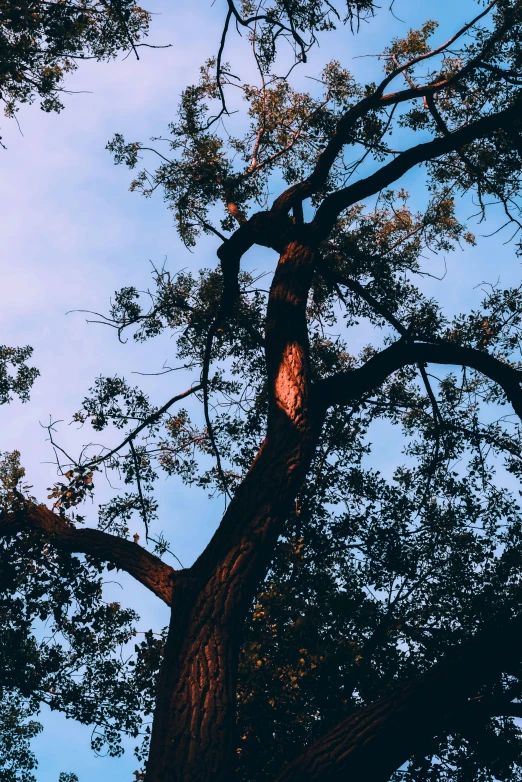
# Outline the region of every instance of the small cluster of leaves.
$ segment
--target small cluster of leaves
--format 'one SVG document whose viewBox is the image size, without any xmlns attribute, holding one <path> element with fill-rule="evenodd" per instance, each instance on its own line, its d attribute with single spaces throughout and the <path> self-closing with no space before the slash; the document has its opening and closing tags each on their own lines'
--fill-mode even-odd
<svg viewBox="0 0 522 782">
<path fill-rule="evenodd" d="M 522 335 L 521 327 L 522 323 L 522 292 L 520 287 L 505 289 L 495 283 L 481 303 L 481 308 L 466 314 L 461 314 L 454 322 L 446 334 L 446 338 L 459 344 L 483 350 L 492 349 L 499 355 L 507 358 L 520 352 Z"/>
<path fill-rule="evenodd" d="M 373 0 L 347 0 L 343 3 L 336 4 L 322 0 L 287 1 L 279 0 L 265 0 L 255 4 L 248 0 L 242 0 L 240 9 L 244 20 L 251 18 L 258 18 L 258 24 L 251 34 L 255 37 L 258 47 L 260 62 L 265 70 L 269 69 L 275 60 L 281 38 L 285 39 L 292 45 L 297 61 L 305 61 L 308 49 L 317 42 L 317 33 L 335 30 L 338 23 L 349 23 L 353 29 L 359 25 L 360 21 L 373 15 L 375 7 Z"/>
<path fill-rule="evenodd" d="M 53 487 L 48 487 L 49 494 L 48 499 L 54 499 L 53 508 L 63 511 L 67 510 L 83 502 L 88 497 L 92 497 L 94 489 L 93 480 L 93 470 L 88 471 L 80 466 L 77 470 L 71 469 L 64 473 L 67 483 L 59 482 L 55 483 Z"/>
<path fill-rule="evenodd" d="M 33 352 L 32 348 L 28 346 L 21 348 L 13 348 L 4 346 L 0 346 L 0 404 L 6 404 L 13 400 L 13 394 L 17 395 L 23 403 L 28 401 L 30 391 L 35 380 L 38 376 L 39 372 L 37 368 L 27 366 L 26 362 L 31 356 Z M 16 373 L 12 375 L 12 369 L 16 369 Z"/>
<path fill-rule="evenodd" d="M 118 429 L 124 428 L 132 420 L 139 422 L 149 416 L 152 411 L 144 394 L 138 388 L 131 388 L 125 380 L 116 376 L 111 378 L 97 378 L 94 387 L 90 390 L 91 396 L 84 399 L 82 412 L 76 415 L 74 420 L 82 423 L 88 417 L 92 426 L 95 431 L 101 431 L 106 428 L 109 422 Z M 125 415 L 119 416 L 122 409 L 126 411 Z M 117 403 L 121 398 L 122 404 Z"/>
<path fill-rule="evenodd" d="M 12 692 L 2 692 L 0 700 L 0 771 L 5 782 L 37 782 L 32 772 L 37 767 L 37 761 L 30 749 L 30 741 L 41 732 L 42 726 L 36 721 L 31 719 L 31 710 L 27 708 L 22 699 Z"/>
</svg>

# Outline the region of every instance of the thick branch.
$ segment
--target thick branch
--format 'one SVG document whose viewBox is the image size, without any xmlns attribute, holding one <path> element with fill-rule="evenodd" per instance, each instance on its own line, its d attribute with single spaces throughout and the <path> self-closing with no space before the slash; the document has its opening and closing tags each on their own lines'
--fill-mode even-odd
<svg viewBox="0 0 522 782">
<path fill-rule="evenodd" d="M 521 79 L 520 75 L 513 71 L 508 71 L 501 68 L 495 66 L 489 63 L 480 63 L 479 67 L 489 71 L 496 75 L 498 77 L 505 80 L 514 85 L 519 86 L 521 85 Z"/>
<path fill-rule="evenodd" d="M 377 388 L 394 372 L 410 364 L 431 363 L 467 366 L 480 372 L 501 386 L 518 416 L 522 419 L 522 390 L 520 386 L 522 375 L 514 368 L 483 351 L 450 343 L 425 343 L 400 340 L 367 361 L 362 367 L 338 374 L 315 385 L 316 402 L 327 407 L 337 404 L 350 404 Z"/>
<path fill-rule="evenodd" d="M 240 295 L 239 280 L 240 262 L 242 257 L 255 243 L 262 246 L 268 247 L 281 251 L 285 243 L 284 233 L 286 228 L 292 224 L 285 215 L 278 216 L 267 212 L 258 212 L 240 226 L 216 251 L 221 264 L 223 279 L 223 287 L 219 317 L 220 320 L 226 320 Z"/>
<path fill-rule="evenodd" d="M 384 317 L 398 332 L 403 338 L 407 339 L 409 335 L 408 330 L 393 314 L 388 308 L 372 296 L 358 281 L 348 278 L 341 274 L 330 274 L 329 269 L 325 276 L 331 276 L 339 282 L 347 287 L 366 301 L 373 310 Z M 437 452 L 439 444 L 439 425 L 444 423 L 438 404 L 430 384 L 424 365 L 419 362 L 418 367 L 432 407 L 434 423 L 437 431 Z"/>
<path fill-rule="evenodd" d="M 190 570 L 194 591 L 193 601 L 178 601 L 185 612 L 181 617 L 174 611 L 165 651 L 147 770 L 147 782 L 164 782 L 176 769 L 176 779 L 197 782 L 228 779 L 235 764 L 234 732 L 237 701 L 236 677 L 242 626 L 256 591 L 265 575 L 277 540 L 313 457 L 322 422 L 320 409 L 309 414 L 309 363 L 306 309 L 316 254 L 308 247 L 293 241 L 284 249 L 275 272 L 268 301 L 265 334 L 269 404 L 266 438 L 245 477 L 238 487 L 212 539 Z M 193 758 L 206 758 L 203 770 Z"/>
<path fill-rule="evenodd" d="M 450 152 L 457 151 L 473 141 L 491 134 L 499 129 L 509 127 L 519 114 L 520 106 L 518 102 L 503 111 L 482 118 L 446 136 L 413 147 L 400 154 L 392 161 L 370 176 L 332 194 L 325 198 L 318 210 L 311 226 L 317 239 L 324 239 L 330 231 L 339 215 L 350 206 L 377 193 L 397 180 L 413 167 Z"/>
<path fill-rule="evenodd" d="M 352 782 L 387 782 L 391 774 L 414 754 L 422 750 L 433 736 L 455 726 L 455 718 L 466 710 L 484 682 L 494 680 L 504 671 L 520 662 L 520 641 L 522 634 L 522 619 L 520 615 L 503 623 L 491 625 L 426 672 L 396 687 L 393 691 L 349 716 L 311 746 L 282 772 L 277 782 L 301 782 L 345 780 Z M 515 703 L 506 708 L 509 714 Z"/>
<path fill-rule="evenodd" d="M 42 505 L 31 507 L 27 513 L 13 514 L 0 521 L 0 535 L 5 536 L 13 535 L 28 529 L 41 532 L 47 540 L 59 549 L 70 552 L 84 553 L 112 563 L 118 568 L 128 573 L 168 604 L 172 604 L 174 581 L 177 572 L 168 565 L 136 543 L 115 536 L 95 529 L 78 529 L 71 525 Z"/>
</svg>

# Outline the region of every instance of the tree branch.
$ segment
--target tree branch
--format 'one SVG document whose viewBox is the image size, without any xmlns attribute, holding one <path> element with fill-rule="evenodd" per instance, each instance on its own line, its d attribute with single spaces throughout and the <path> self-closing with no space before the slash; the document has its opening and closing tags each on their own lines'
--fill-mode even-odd
<svg viewBox="0 0 522 782">
<path fill-rule="evenodd" d="M 328 407 L 338 404 L 350 404 L 378 387 L 394 372 L 410 364 L 427 363 L 458 365 L 473 368 L 501 386 L 518 416 L 522 419 L 522 390 L 520 386 L 522 379 L 521 373 L 511 366 L 483 351 L 450 343 L 427 343 L 399 340 L 370 359 L 360 368 L 340 373 L 315 384 L 314 393 L 316 404 Z"/>
<path fill-rule="evenodd" d="M 414 166 L 451 152 L 456 151 L 475 140 L 486 136 L 502 128 L 509 127 L 513 120 L 517 118 L 520 110 L 519 101 L 506 109 L 495 114 L 484 117 L 446 136 L 413 147 L 400 154 L 392 161 L 368 177 L 333 193 L 325 198 L 310 225 L 317 242 L 327 237 L 337 218 L 344 210 L 355 203 L 371 196 L 396 181 Z"/>
<path fill-rule="evenodd" d="M 415 752 L 422 751 L 434 734 L 455 726 L 455 718 L 467 709 L 486 679 L 497 678 L 501 673 L 520 662 L 520 640 L 522 633 L 522 615 L 491 624 L 424 673 L 407 682 L 398 685 L 388 694 L 350 715 L 308 748 L 304 753 L 284 769 L 276 782 L 331 782 L 348 779 L 352 782 L 384 782 Z M 504 710 L 515 713 L 515 704 L 509 704 Z"/>
<path fill-rule="evenodd" d="M 484 67 L 483 58 L 488 55 L 493 46 L 512 25 L 507 19 L 487 40 L 479 53 L 454 74 L 447 78 L 418 87 L 411 87 L 394 93 L 384 94 L 386 88 L 396 76 L 420 61 L 440 53 L 444 50 L 493 8 L 498 0 L 494 0 L 474 20 L 466 25 L 453 37 L 440 47 L 399 66 L 381 82 L 374 92 L 366 96 L 348 110 L 340 119 L 326 146 L 319 156 L 312 172 L 306 179 L 288 188 L 275 200 L 271 211 L 275 213 L 288 212 L 296 201 L 303 201 L 319 190 L 324 184 L 333 165 L 343 146 L 349 142 L 351 132 L 358 120 L 367 115 L 369 111 L 396 105 L 417 98 L 425 98 L 453 85 L 475 69 Z M 520 0 L 514 5 L 517 10 L 520 5 Z"/>
<path fill-rule="evenodd" d="M 219 316 L 220 322 L 227 318 L 239 297 L 239 280 L 240 262 L 243 255 L 255 244 L 281 251 L 285 244 L 284 229 L 292 225 L 286 214 L 278 215 L 262 211 L 255 214 L 244 223 L 239 226 L 236 230 L 217 250 L 217 255 L 220 260 L 223 278 L 223 286 Z"/>
<path fill-rule="evenodd" d="M 522 85 L 521 76 L 512 71 L 508 71 L 488 63 L 480 63 L 479 66 L 481 68 L 489 71 L 493 73 L 498 77 L 505 80 L 514 85 L 518 86 Z"/>
<path fill-rule="evenodd" d="M 30 530 L 38 531 L 51 543 L 59 549 L 66 551 L 88 554 L 99 559 L 113 563 L 116 567 L 127 572 L 170 606 L 173 601 L 173 592 L 177 571 L 138 544 L 95 529 L 78 529 L 52 512 L 44 505 L 32 505 L 27 512 L 9 515 L 0 521 L 0 535 L 5 537 L 15 535 L 20 532 Z"/>
<path fill-rule="evenodd" d="M 440 54 L 459 38 L 463 35 L 492 9 L 498 2 L 498 0 L 492 0 L 488 6 L 471 21 L 467 23 L 456 33 L 442 45 L 428 52 L 414 57 L 408 61 L 400 65 L 393 71 L 389 74 L 380 86 L 380 89 L 383 90 L 399 75 L 419 62 Z"/>
<path fill-rule="evenodd" d="M 136 437 L 140 433 L 148 426 L 157 421 L 172 405 L 181 400 L 202 389 L 203 385 L 200 383 L 181 393 L 172 398 L 163 406 L 149 416 L 118 445 L 107 453 L 99 456 L 91 460 L 88 464 L 83 466 L 87 468 L 95 466 L 108 459 L 121 450 L 126 445 L 131 443 Z"/>
</svg>

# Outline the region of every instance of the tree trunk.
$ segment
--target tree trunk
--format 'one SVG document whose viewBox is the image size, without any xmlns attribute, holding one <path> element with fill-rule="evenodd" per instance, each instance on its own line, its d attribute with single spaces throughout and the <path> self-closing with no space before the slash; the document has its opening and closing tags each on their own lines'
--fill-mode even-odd
<svg viewBox="0 0 522 782">
<path fill-rule="evenodd" d="M 213 600 L 194 599 L 194 590 L 188 587 L 186 597 L 186 603 L 173 610 L 161 673 L 146 778 L 148 782 L 199 782 L 231 778 L 228 773 L 234 765 L 235 735 L 234 727 L 235 721 L 234 697 L 236 688 L 237 656 L 239 627 L 229 629 L 220 615 L 223 608 L 219 593 Z"/>
<path fill-rule="evenodd" d="M 224 558 L 204 582 L 199 574 L 202 565 L 195 564 L 187 576 L 193 580 L 178 597 L 185 605 L 174 606 L 160 680 L 146 780 L 150 782 L 200 782 L 233 778 L 236 742 L 235 737 L 237 669 L 243 622 L 258 585 L 266 572 L 274 546 L 292 501 L 300 486 L 313 449 L 311 437 L 307 444 L 294 442 L 294 448 L 289 452 L 281 441 L 277 454 L 266 442 L 250 473 L 251 478 L 241 486 L 224 518 L 233 538 L 233 527 L 244 523 L 246 513 L 250 516 L 249 530 L 235 546 L 231 546 Z M 252 518 L 252 506 L 258 509 Z"/>
<path fill-rule="evenodd" d="M 174 606 L 160 679 L 146 778 L 147 782 L 214 782 L 233 780 L 236 761 L 236 688 L 238 660 L 244 619 L 268 567 L 278 536 L 312 459 L 323 418 L 322 411 L 311 411 L 306 318 L 306 306 L 314 256 L 308 248 L 292 242 L 282 254 L 274 278 L 267 310 L 266 349 L 270 396 L 267 436 L 247 475 L 238 489 L 213 538 L 201 556 L 187 573 L 186 598 L 183 592 Z"/>
</svg>

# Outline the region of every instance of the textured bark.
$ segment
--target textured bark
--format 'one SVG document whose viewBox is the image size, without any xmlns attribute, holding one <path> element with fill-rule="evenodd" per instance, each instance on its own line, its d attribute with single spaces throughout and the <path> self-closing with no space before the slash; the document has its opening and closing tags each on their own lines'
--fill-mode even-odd
<svg viewBox="0 0 522 782">
<path fill-rule="evenodd" d="M 181 608 L 173 613 L 161 677 L 146 779 L 150 782 L 232 780 L 234 769 L 237 665 L 244 619 L 256 590 L 268 567 L 273 549 L 287 514 L 309 466 L 322 420 L 310 409 L 308 347 L 305 312 L 314 258 L 310 249 L 292 241 L 281 256 L 272 286 L 266 324 L 266 349 L 269 380 L 272 392 L 266 438 L 249 472 L 239 488 L 209 546 L 187 574 L 187 596 Z"/>
<path fill-rule="evenodd" d="M 307 179 L 288 188 L 274 203 L 272 209 L 246 218 L 233 202 L 233 194 L 224 193 L 230 213 L 242 224 L 218 250 L 223 278 L 221 305 L 207 339 L 210 346 L 219 324 L 234 316 L 240 295 L 239 276 L 241 258 L 255 243 L 281 252 L 268 300 L 264 345 L 266 353 L 269 400 L 269 413 L 265 440 L 207 548 L 191 568 L 177 573 L 139 545 L 96 530 L 76 528 L 42 506 L 0 521 L 0 536 L 33 528 L 62 550 L 88 553 L 127 571 L 173 608 L 159 684 L 146 782 L 232 782 L 235 765 L 236 678 L 243 621 L 267 568 L 290 507 L 310 467 L 327 407 L 354 403 L 383 383 L 390 374 L 409 364 L 429 362 L 469 365 L 499 384 L 522 419 L 522 394 L 517 371 L 484 352 L 449 344 L 426 344 L 405 337 L 369 360 L 363 367 L 311 385 L 306 308 L 313 270 L 319 260 L 314 246 L 325 240 L 343 210 L 393 184 L 411 168 L 504 129 L 519 144 L 513 125 L 521 109 L 519 104 L 477 120 L 453 132 L 406 150 L 369 176 L 324 197 L 311 224 L 303 226 L 303 200 L 321 191 L 341 150 L 351 141 L 359 120 L 373 110 L 421 97 L 432 96 L 480 65 L 481 57 L 511 23 L 507 20 L 468 64 L 445 80 L 384 95 L 393 78 L 413 63 L 402 65 L 341 117 Z M 382 782 L 425 742 L 452 722 L 487 676 L 499 673 L 520 641 L 522 620 L 515 620 L 478 637 L 451 658 L 348 717 L 285 769 L 279 780 L 337 780 Z M 177 396 L 144 421 L 104 458 L 116 453 L 178 401 L 201 388 L 201 384 Z M 230 5 L 226 29 L 233 15 L 243 23 Z M 435 50 L 411 61 L 435 55 Z M 455 37 L 465 34 L 468 24 Z"/>
<path fill-rule="evenodd" d="M 77 529 L 40 505 L 23 516 L 9 517 L 0 523 L 0 534 L 15 534 L 26 527 L 40 531 L 59 548 L 92 554 L 127 571 L 173 607 L 159 686 L 146 779 L 150 782 L 230 782 L 234 777 L 237 666 L 244 619 L 257 589 L 266 572 L 276 542 L 293 501 L 311 463 L 326 409 L 333 404 L 349 404 L 381 384 L 390 374 L 408 364 L 427 361 L 464 364 L 484 373 L 501 385 L 518 413 L 522 413 L 522 395 L 517 371 L 482 351 L 451 345 L 418 343 L 401 340 L 372 358 L 360 369 L 345 372 L 312 386 L 310 382 L 306 305 L 316 255 L 312 249 L 294 240 L 288 243 L 280 258 L 271 289 L 267 311 L 265 343 L 270 399 L 266 438 L 206 550 L 191 568 L 177 573 L 136 544 L 95 530 Z M 294 780 L 384 780 L 462 709 L 484 678 L 503 632 L 505 637 L 504 649 L 511 648 L 505 630 L 498 629 L 470 647 L 348 718 L 309 749 L 283 772 L 279 782 Z M 520 638 L 521 620 L 506 626 Z M 505 663 L 508 655 L 497 655 L 496 664 Z"/>
<path fill-rule="evenodd" d="M 89 554 L 102 560 L 110 562 L 120 569 L 126 571 L 170 606 L 178 572 L 136 543 L 93 529 L 79 529 L 66 522 L 43 505 L 31 507 L 28 512 L 9 516 L 0 522 L 0 536 L 15 535 L 23 530 L 32 529 L 45 534 L 45 539 L 53 543 L 56 547 L 65 551 Z"/>
<path fill-rule="evenodd" d="M 395 688 L 392 692 L 349 716 L 311 746 L 282 772 L 276 782 L 333 782 L 339 780 L 347 782 L 387 782 L 392 773 L 414 754 L 421 752 L 433 736 L 453 728 L 469 716 L 470 698 L 474 698 L 486 681 L 495 679 L 507 668 L 520 662 L 520 643 L 522 639 L 522 615 L 490 627 L 459 647 L 457 651 L 421 675 Z M 506 709 L 491 710 L 486 703 L 485 716 L 495 713 L 505 713 Z"/>
<path fill-rule="evenodd" d="M 193 781 L 231 779 L 234 765 L 237 663 L 242 636 L 242 625 L 256 587 L 266 570 L 271 553 L 292 499 L 302 481 L 307 453 L 295 443 L 292 450 L 286 450 L 280 440 L 281 449 L 275 452 L 266 443 L 240 493 L 234 499 L 224 520 L 236 541 L 219 560 L 219 564 L 204 580 L 197 577 L 198 569 L 194 568 L 195 582 L 188 586 L 184 606 L 173 614 L 161 676 L 146 782 L 181 780 Z M 237 531 L 249 519 L 250 529 L 239 538 Z M 279 492 L 274 496 L 273 486 L 278 484 Z M 287 469 L 288 461 L 295 467 L 292 471 Z"/>
</svg>

